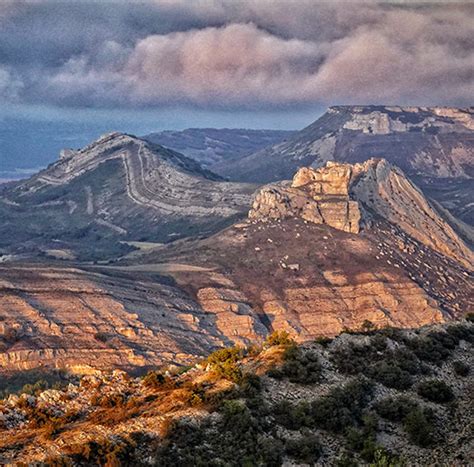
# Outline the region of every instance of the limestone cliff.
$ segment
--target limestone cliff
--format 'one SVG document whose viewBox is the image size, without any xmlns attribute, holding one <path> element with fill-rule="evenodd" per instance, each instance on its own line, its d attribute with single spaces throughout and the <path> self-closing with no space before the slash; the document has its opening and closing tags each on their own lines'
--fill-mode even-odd
<svg viewBox="0 0 474 467">
<path fill-rule="evenodd" d="M 372 159 L 360 164 L 345 164 L 327 161 L 325 168 L 302 168 L 296 173 L 290 186 L 278 184 L 265 187 L 256 195 L 248 218 L 257 220 L 280 219 L 295 217 L 317 224 L 325 224 L 346 232 L 358 233 L 363 225 L 369 224 L 374 217 L 383 218 L 419 241 L 442 254 L 446 255 L 461 263 L 466 267 L 472 269 L 474 256 L 471 251 L 450 226 L 431 205 L 416 186 L 406 178 L 401 170 L 382 159 Z"/>
</svg>

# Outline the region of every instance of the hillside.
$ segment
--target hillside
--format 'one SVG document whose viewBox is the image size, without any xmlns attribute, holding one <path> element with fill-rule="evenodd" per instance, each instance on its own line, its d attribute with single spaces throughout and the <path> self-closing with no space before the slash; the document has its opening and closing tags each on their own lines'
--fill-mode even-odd
<svg viewBox="0 0 474 467">
<path fill-rule="evenodd" d="M 334 339 L 323 339 L 296 346 L 285 333 L 275 333 L 260 347 L 222 349 L 193 366 L 163 368 L 152 371 L 142 378 L 131 378 L 122 372 L 104 373 L 100 372 L 77 379 L 56 375 L 56 388 L 47 390 L 45 381 L 24 387 L 22 395 L 11 395 L 0 402 L 0 462 L 44 463 L 48 465 L 242 465 L 243 460 L 249 465 L 361 465 L 469 465 L 473 462 L 469 426 L 474 414 L 471 400 L 474 330 L 472 323 L 465 322 L 405 331 L 389 328 L 379 331 L 343 334 Z"/>
<path fill-rule="evenodd" d="M 211 170 L 223 163 L 227 163 L 249 155 L 265 147 L 273 145 L 289 138 L 295 132 L 282 130 L 225 129 L 204 128 L 193 128 L 180 131 L 167 130 L 145 135 L 143 139 L 174 150 L 198 162 L 203 166 Z"/>
<path fill-rule="evenodd" d="M 3 222 L 0 226 L 0 247 L 8 253 L 47 253 L 51 250 L 69 258 L 96 259 L 118 256 L 131 248 L 126 242 L 165 242 L 192 235 L 207 235 L 220 229 L 244 215 L 254 189 L 253 185 L 225 182 L 216 175 L 204 169 L 196 162 L 178 153 L 125 134 L 113 133 L 105 136 L 79 151 L 63 151 L 60 160 L 27 180 L 3 188 L 0 192 L 0 213 Z"/>
</svg>

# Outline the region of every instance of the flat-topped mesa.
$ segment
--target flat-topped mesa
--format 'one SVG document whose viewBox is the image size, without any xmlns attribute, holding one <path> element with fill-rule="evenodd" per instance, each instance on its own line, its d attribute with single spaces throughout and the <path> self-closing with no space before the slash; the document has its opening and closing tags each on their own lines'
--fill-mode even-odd
<svg viewBox="0 0 474 467">
<path fill-rule="evenodd" d="M 392 106 L 337 106 L 329 108 L 328 113 L 345 114 L 351 117 L 343 124 L 343 129 L 359 131 L 369 134 L 387 134 L 401 132 L 419 131 L 438 132 L 450 132 L 454 130 L 464 132 L 468 132 L 474 129 L 474 120 L 472 108 L 432 107 Z"/>
<path fill-rule="evenodd" d="M 357 234 L 368 220 L 375 216 L 381 217 L 430 248 L 461 263 L 468 269 L 472 269 L 473 255 L 470 250 L 412 182 L 408 180 L 400 169 L 392 165 L 385 160 L 373 158 L 363 163 L 357 164 L 347 164 L 328 161 L 325 167 L 317 168 L 304 167 L 298 170 L 291 183 L 285 182 L 265 186 L 256 196 L 249 214 L 250 219 L 263 221 L 290 218 L 300 218 L 316 224 L 325 224 L 343 231 Z"/>
</svg>

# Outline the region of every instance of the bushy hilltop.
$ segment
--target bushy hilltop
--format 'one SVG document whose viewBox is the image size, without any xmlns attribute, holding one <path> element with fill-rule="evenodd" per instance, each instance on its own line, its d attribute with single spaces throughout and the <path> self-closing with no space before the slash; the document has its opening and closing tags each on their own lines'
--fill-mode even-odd
<svg viewBox="0 0 474 467">
<path fill-rule="evenodd" d="M 362 332 L 346 332 L 333 339 L 324 338 L 298 346 L 285 331 L 270 335 L 263 346 L 223 348 L 191 367 L 155 369 L 138 379 L 120 371 L 92 374 L 45 391 L 45 382 L 27 386 L 22 395 L 12 394 L 0 402 L 0 463 L 41 463 L 45 465 L 203 465 L 227 466 L 256 465 L 328 465 L 349 466 L 363 464 L 378 466 L 421 465 L 472 465 L 472 434 L 469 429 L 473 414 L 472 397 L 472 375 L 474 331 L 473 317 L 469 315 L 464 321 L 412 330 L 386 329 L 375 331 L 368 322 Z"/>
</svg>

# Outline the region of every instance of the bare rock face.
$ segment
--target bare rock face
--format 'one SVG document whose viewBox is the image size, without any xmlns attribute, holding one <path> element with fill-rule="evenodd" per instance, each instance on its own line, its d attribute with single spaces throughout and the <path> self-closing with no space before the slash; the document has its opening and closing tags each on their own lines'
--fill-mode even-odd
<svg viewBox="0 0 474 467">
<path fill-rule="evenodd" d="M 278 186 L 265 187 L 256 197 L 249 215 L 249 219 L 281 219 L 291 217 L 300 217 L 305 220 L 317 224 L 326 224 L 330 226 L 347 232 L 358 233 L 360 228 L 359 222 L 361 217 L 358 203 L 350 199 L 349 192 L 352 169 L 349 165 L 335 164 L 328 163 L 326 167 L 318 170 L 303 168 L 297 172 L 290 187 Z"/>
<path fill-rule="evenodd" d="M 473 269 L 474 261 L 474 255 L 449 224 L 429 202 L 420 190 L 405 176 L 401 170 L 385 161 L 372 159 L 362 164 L 354 164 L 354 181 L 351 188 L 354 197 L 365 207 L 397 226 L 411 236 L 433 249 L 459 262 L 469 269 Z"/>
<path fill-rule="evenodd" d="M 473 267 L 474 256 L 471 251 L 450 226 L 430 204 L 419 189 L 407 179 L 401 170 L 382 159 L 372 159 L 360 164 L 346 164 L 329 162 L 322 168 L 302 168 L 298 170 L 290 186 L 279 184 L 264 187 L 256 197 L 248 218 L 256 220 L 282 219 L 295 217 L 317 224 L 324 224 L 346 232 L 359 233 L 364 224 L 370 223 L 374 217 L 383 218 L 408 234 L 434 250 L 459 262 L 469 269 Z"/>
</svg>

